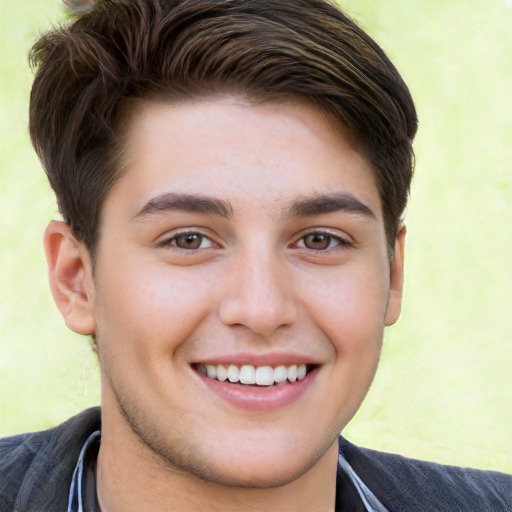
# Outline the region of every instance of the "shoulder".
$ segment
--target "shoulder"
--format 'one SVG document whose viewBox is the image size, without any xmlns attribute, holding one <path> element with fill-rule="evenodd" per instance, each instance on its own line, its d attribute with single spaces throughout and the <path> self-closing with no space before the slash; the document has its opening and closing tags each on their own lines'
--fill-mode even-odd
<svg viewBox="0 0 512 512">
<path fill-rule="evenodd" d="M 54 428 L 46 431 L 18 435 L 0 439 L 0 510 L 5 511 L 15 510 L 20 511 L 27 510 L 60 510 L 56 506 L 66 501 L 72 474 L 82 446 L 89 435 L 100 427 L 100 408 L 93 408 L 85 411 Z"/>
<path fill-rule="evenodd" d="M 512 476 L 497 472 L 449 466 L 411 459 L 401 456 L 357 447 L 340 437 L 340 449 L 348 462 L 360 478 L 386 507 L 393 511 L 442 512 L 486 512 L 510 512 L 512 508 Z"/>
</svg>

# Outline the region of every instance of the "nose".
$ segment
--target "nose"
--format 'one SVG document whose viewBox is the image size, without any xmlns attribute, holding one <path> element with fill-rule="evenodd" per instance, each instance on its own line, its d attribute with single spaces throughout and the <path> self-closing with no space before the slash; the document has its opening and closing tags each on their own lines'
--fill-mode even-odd
<svg viewBox="0 0 512 512">
<path fill-rule="evenodd" d="M 293 281 L 285 263 L 276 255 L 264 255 L 260 253 L 242 259 L 231 270 L 230 282 L 227 288 L 229 291 L 221 301 L 219 311 L 220 318 L 223 323 L 230 326 L 245 326 L 254 333 L 264 337 L 268 337 L 281 327 L 293 324 L 298 319 L 298 303 L 293 290 Z"/>
</svg>

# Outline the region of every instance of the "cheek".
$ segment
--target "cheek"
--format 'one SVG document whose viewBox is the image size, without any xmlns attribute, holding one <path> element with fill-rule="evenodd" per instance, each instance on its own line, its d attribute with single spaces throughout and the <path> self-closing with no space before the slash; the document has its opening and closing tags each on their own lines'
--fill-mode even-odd
<svg viewBox="0 0 512 512">
<path fill-rule="evenodd" d="M 337 330 L 362 332 L 368 329 L 383 328 L 388 294 L 388 278 L 385 269 L 381 266 L 371 262 L 367 265 L 363 264 L 348 265 L 334 269 L 330 269 L 322 276 L 313 276 L 308 280 L 303 280 L 302 287 L 304 291 L 302 294 L 309 304 L 308 308 L 314 312 L 324 325 L 335 325 Z"/>
<path fill-rule="evenodd" d="M 212 311 L 215 305 L 212 299 L 213 285 L 198 272 L 190 272 L 190 268 L 173 267 L 160 263 L 134 262 L 130 264 L 126 261 L 116 266 L 98 269 L 98 281 L 102 286 L 97 290 L 96 315 L 98 326 L 98 337 L 108 344 L 123 343 L 125 350 L 137 351 L 137 357 L 147 358 L 152 355 L 158 357 L 158 353 L 173 351 L 180 346 Z"/>
<path fill-rule="evenodd" d="M 302 295 L 307 297 L 308 308 L 312 313 L 314 322 L 321 328 L 331 341 L 338 356 L 349 357 L 375 358 L 375 354 L 379 352 L 384 326 L 384 321 L 388 292 L 388 280 L 385 266 L 370 261 L 366 265 L 363 261 L 332 269 L 321 279 L 312 280 L 303 283 L 304 288 L 315 292 Z"/>
<path fill-rule="evenodd" d="M 323 269 L 320 276 L 317 269 L 308 276 L 303 272 L 295 278 L 299 284 L 305 310 L 309 312 L 309 320 L 315 332 L 319 329 L 330 345 L 331 353 L 330 363 L 321 377 L 326 380 L 325 384 L 331 391 L 330 401 L 324 405 L 323 413 L 327 419 L 336 418 L 336 426 L 341 431 L 358 410 L 366 395 L 375 375 L 380 355 L 384 328 L 384 318 L 388 287 L 387 273 L 383 264 L 368 260 L 362 261 L 358 260 L 335 268 Z"/>
</svg>

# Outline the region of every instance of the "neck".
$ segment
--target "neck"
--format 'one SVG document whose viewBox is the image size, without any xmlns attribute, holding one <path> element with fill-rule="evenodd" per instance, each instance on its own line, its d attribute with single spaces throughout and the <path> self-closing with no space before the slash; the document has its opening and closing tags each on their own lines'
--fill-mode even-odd
<svg viewBox="0 0 512 512">
<path fill-rule="evenodd" d="M 116 424 L 114 429 L 104 417 L 102 432 L 102 441 L 98 458 L 97 477 L 97 491 L 102 512 L 139 512 L 178 511 L 182 512 L 202 510 L 228 512 L 232 511 L 257 512 L 272 510 L 285 510 L 290 512 L 309 510 L 333 512 L 335 503 L 336 475 L 338 451 L 337 441 L 333 443 L 312 467 L 289 483 L 275 487 L 261 488 L 230 487 L 206 481 L 179 469 L 161 464 L 153 453 L 133 432 L 129 426 Z"/>
</svg>

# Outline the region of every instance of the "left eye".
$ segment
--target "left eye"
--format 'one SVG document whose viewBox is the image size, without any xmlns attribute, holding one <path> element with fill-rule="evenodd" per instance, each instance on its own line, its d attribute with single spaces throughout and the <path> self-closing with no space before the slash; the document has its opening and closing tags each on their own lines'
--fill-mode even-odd
<svg viewBox="0 0 512 512">
<path fill-rule="evenodd" d="M 298 245 L 299 247 L 318 251 L 323 251 L 338 246 L 345 244 L 340 238 L 326 233 L 316 232 L 304 236 L 299 240 Z"/>
<path fill-rule="evenodd" d="M 199 233 L 182 233 L 184 234 L 179 234 L 169 239 L 164 240 L 158 244 L 161 246 L 166 246 L 170 245 L 176 247 L 180 249 L 189 250 L 193 250 L 204 249 L 212 247 L 213 243 L 211 239 L 204 235 Z"/>
</svg>

